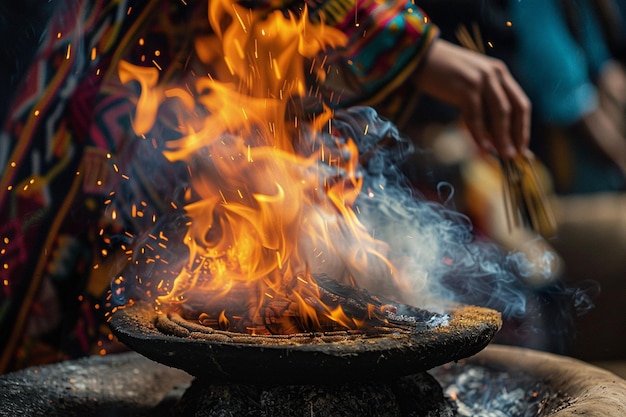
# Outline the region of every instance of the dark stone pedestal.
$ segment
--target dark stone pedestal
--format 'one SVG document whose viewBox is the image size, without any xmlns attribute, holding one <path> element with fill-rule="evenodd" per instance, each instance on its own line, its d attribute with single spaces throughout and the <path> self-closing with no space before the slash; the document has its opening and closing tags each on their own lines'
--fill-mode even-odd
<svg viewBox="0 0 626 417">
<path fill-rule="evenodd" d="M 303 416 L 364 417 L 412 417 L 431 416 L 450 417 L 454 415 L 452 402 L 445 399 L 440 384 L 427 372 L 388 381 L 355 382 L 336 384 L 331 383 L 333 376 L 329 375 L 329 384 L 302 385 L 214 384 L 196 378 L 174 409 L 173 416 L 220 417 L 228 416 L 247 417 L 299 417 Z"/>
</svg>

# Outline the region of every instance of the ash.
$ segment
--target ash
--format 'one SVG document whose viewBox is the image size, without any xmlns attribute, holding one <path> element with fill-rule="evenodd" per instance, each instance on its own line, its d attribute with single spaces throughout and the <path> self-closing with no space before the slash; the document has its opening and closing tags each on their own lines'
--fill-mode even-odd
<svg viewBox="0 0 626 417">
<path fill-rule="evenodd" d="M 470 417 L 517 417 L 548 416 L 573 400 L 565 394 L 554 392 L 544 382 L 533 379 L 530 375 L 520 372 L 514 373 L 490 369 L 482 366 L 462 364 L 457 363 L 443 366 L 429 372 L 435 377 L 442 386 L 445 396 L 455 404 L 456 408 L 455 416 Z"/>
</svg>

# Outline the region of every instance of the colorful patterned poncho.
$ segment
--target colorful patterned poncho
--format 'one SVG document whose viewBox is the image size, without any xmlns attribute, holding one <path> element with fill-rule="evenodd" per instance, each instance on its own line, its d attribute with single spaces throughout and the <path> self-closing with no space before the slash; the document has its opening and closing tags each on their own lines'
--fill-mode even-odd
<svg viewBox="0 0 626 417">
<path fill-rule="evenodd" d="M 182 79 L 194 70 L 194 39 L 207 32 L 206 2 L 197 1 L 65 0 L 57 7 L 34 58 L 17 92 L 0 135 L 0 314 L 1 372 L 96 353 L 102 354 L 117 348 L 107 327 L 104 314 L 110 282 L 125 259 L 124 250 L 132 237 L 151 226 L 156 218 L 174 209 L 157 189 L 176 189 L 181 179 L 175 168 L 161 163 L 163 143 L 137 136 L 132 129 L 133 102 L 128 86 L 119 82 L 117 68 L 121 59 L 138 65 L 159 67 L 165 79 Z M 394 116 L 399 108 L 406 109 L 405 95 L 393 95 L 417 69 L 437 31 L 410 0 L 310 0 L 307 5 L 313 25 L 321 21 L 347 34 L 347 46 L 326 52 L 325 59 L 338 70 L 320 87 L 327 105 L 339 107 L 357 104 L 385 104 L 388 116 Z M 250 7 L 302 12 L 305 3 L 248 1 Z"/>
</svg>

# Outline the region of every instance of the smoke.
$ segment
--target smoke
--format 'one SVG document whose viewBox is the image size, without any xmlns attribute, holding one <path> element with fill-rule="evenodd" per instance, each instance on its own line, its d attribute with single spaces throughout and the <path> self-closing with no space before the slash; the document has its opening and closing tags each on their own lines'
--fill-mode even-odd
<svg viewBox="0 0 626 417">
<path fill-rule="evenodd" d="M 453 301 L 489 307 L 501 312 L 505 318 L 521 319 L 531 314 L 539 314 L 544 302 L 551 302 L 564 312 L 563 320 L 572 315 L 583 315 L 593 307 L 592 299 L 597 290 L 595 284 L 585 288 L 569 288 L 562 284 L 551 284 L 540 290 L 528 284 L 531 279 L 552 283 L 557 273 L 558 255 L 532 240 L 519 250 L 509 251 L 492 241 L 476 236 L 469 218 L 450 207 L 454 191 L 450 184 L 442 183 L 438 186 L 442 202 L 430 201 L 416 191 L 403 173 L 401 166 L 412 153 L 425 151 L 415 148 L 408 138 L 403 137 L 392 123 L 379 117 L 373 109 L 364 106 L 335 112 L 334 127 L 358 144 L 362 163 L 363 189 L 355 204 L 360 220 L 376 238 L 388 245 L 386 255 L 396 269 L 395 276 L 363 274 L 357 282 L 374 292 L 390 296 L 412 305 L 433 306 Z"/>
</svg>

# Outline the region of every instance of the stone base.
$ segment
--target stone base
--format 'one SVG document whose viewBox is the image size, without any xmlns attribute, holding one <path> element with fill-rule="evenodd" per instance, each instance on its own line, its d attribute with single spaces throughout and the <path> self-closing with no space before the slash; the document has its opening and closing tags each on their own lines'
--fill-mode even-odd
<svg viewBox="0 0 626 417">
<path fill-rule="evenodd" d="M 318 416 L 349 417 L 355 416 L 364 417 L 408 417 L 431 416 L 450 417 L 454 416 L 454 402 L 445 398 L 440 384 L 428 373 L 422 373 L 385 382 L 377 381 L 370 382 L 333 384 L 331 374 L 328 384 L 304 385 L 265 385 L 233 384 L 215 384 L 196 379 L 173 410 L 173 416 L 219 417 L 226 416 L 251 417 L 297 417 L 313 415 Z"/>
<path fill-rule="evenodd" d="M 441 415 L 463 415 L 461 405 L 452 398 L 450 387 L 439 375 L 460 375 L 470 366 L 501 372 L 509 383 L 518 383 L 523 389 L 524 381 L 540 382 L 547 392 L 538 392 L 537 395 L 559 399 L 550 407 L 543 407 L 538 416 L 568 417 L 580 416 L 626 416 L 626 381 L 612 373 L 574 359 L 520 348 L 491 345 L 480 353 L 468 359 L 431 370 L 428 374 L 418 374 L 386 382 L 376 381 L 320 385 L 276 385 L 261 387 L 257 385 L 213 385 L 196 380 L 185 372 L 156 363 L 133 352 L 84 359 L 28 369 L 0 376 L 0 416 L 26 415 L 31 416 L 143 416 L 156 417 L 178 415 L 213 416 L 238 415 L 264 415 L 258 410 L 267 410 L 274 415 L 322 415 L 345 416 L 424 416 L 438 406 Z M 235 407 L 242 412 L 228 414 L 227 407 Z M 494 385 L 494 391 L 501 390 L 502 386 Z M 433 384 L 433 376 L 442 385 Z"/>
</svg>

